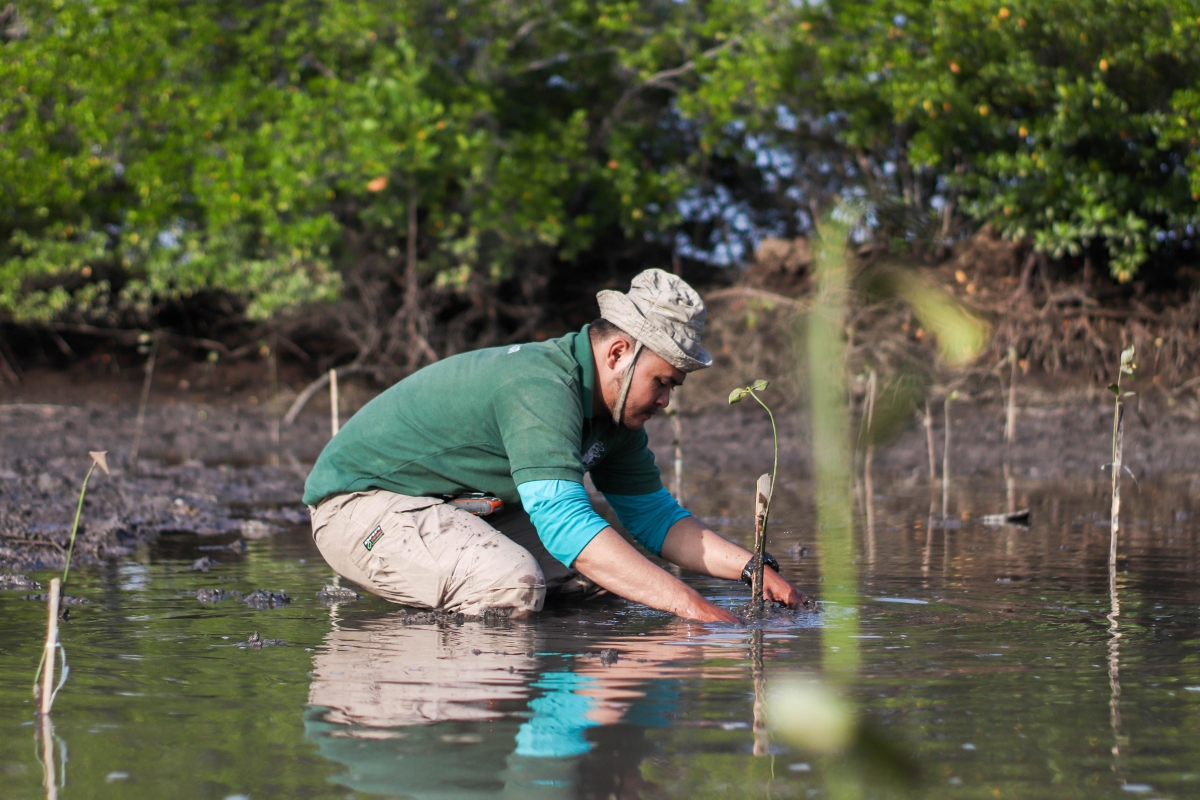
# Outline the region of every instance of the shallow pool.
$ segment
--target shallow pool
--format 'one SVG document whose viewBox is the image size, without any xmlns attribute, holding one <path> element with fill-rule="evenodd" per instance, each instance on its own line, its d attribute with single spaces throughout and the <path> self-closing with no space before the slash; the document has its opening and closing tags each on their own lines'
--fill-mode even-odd
<svg viewBox="0 0 1200 800">
<path fill-rule="evenodd" d="M 122 560 L 72 573 L 68 594 L 84 598 L 61 630 L 71 672 L 52 713 L 54 773 L 59 797 L 741 798 L 746 797 L 1200 797 L 1200 480 L 1178 477 L 1126 488 L 1117 587 L 1121 613 L 1111 624 L 1106 497 L 1104 483 L 961 483 L 944 498 L 924 485 L 881 481 L 857 493 L 859 600 L 853 605 L 773 620 L 761 636 L 767 685 L 788 673 L 820 673 L 831 630 L 855 618 L 861 670 L 847 692 L 869 727 L 909 755 L 921 770 L 920 786 L 907 791 L 860 757 L 812 755 L 755 729 L 750 631 L 691 624 L 616 601 L 549 609 L 534 621 L 499 625 L 402 625 L 398 610 L 374 599 L 326 606 L 315 595 L 332 577 L 301 528 L 248 544 L 245 552 L 203 550 L 223 541 L 169 536 Z M 44 629 L 45 605 L 0 592 L 0 798 L 46 797 L 30 687 Z M 770 545 L 787 575 L 816 597 L 822 596 L 810 484 L 783 482 L 773 510 Z M 752 478 L 690 483 L 692 509 L 725 535 L 744 540 L 749 528 Z M 255 611 L 235 598 L 204 605 L 195 598 L 201 588 L 287 592 L 290 605 Z M 731 608 L 747 599 L 744 586 L 695 579 L 700 591 Z M 982 515 L 1030 507 L 1031 526 L 984 526 Z M 258 649 L 242 645 L 253 632 L 287 643 Z M 188 569 L 203 554 L 221 562 L 206 573 Z"/>
</svg>

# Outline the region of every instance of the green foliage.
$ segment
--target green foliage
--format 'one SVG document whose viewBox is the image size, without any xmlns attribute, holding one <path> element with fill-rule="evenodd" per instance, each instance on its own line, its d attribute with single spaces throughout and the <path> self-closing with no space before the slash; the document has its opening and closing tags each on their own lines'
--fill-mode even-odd
<svg viewBox="0 0 1200 800">
<path fill-rule="evenodd" d="M 976 220 L 990 222 L 1013 239 L 1031 239 L 1037 250 L 1057 258 L 1103 253 L 1115 278 L 1129 281 L 1156 248 L 1178 248 L 1200 220 L 1200 181 L 1195 172 L 1200 153 L 1195 133 L 1200 105 L 1200 63 L 1195 58 L 1200 29 L 1194 4 L 1185 0 L 1141 0 L 1129 3 L 1003 0 L 892 0 L 885 2 L 834 2 L 810 6 L 797 24 L 796 79 L 783 99 L 813 117 L 827 113 L 837 120 L 839 138 L 868 188 L 893 193 L 919 214 L 931 215 L 930 197 L 957 204 Z"/>
<path fill-rule="evenodd" d="M 946 237 L 956 212 L 994 225 L 1055 258 L 1103 257 L 1116 277 L 1128 281 L 1156 251 L 1178 251 L 1200 223 L 1200 64 L 1194 57 L 1200 25 L 1187 0 L 1004 2 L 977 0 L 842 0 L 814 5 L 768 0 L 528 3 L 331 0 L 264 4 L 51 0 L 24 6 L 0 37 L 0 255 L 0 315 L 31 324 L 68 318 L 105 325 L 147 325 L 164 302 L 214 290 L 238 297 L 249 318 L 265 318 L 303 303 L 335 298 L 348 272 L 367 262 L 402 269 L 411 203 L 417 210 L 419 268 L 424 281 L 448 293 L 530 275 L 549 263 L 566 264 L 612 238 L 703 251 L 721 241 L 810 228 L 813 209 L 834 196 L 865 192 L 876 200 L 877 230 L 903 244 Z M 904 218 L 892 231 L 893 205 Z"/>
<path fill-rule="evenodd" d="M 420 266 L 441 288 L 463 288 L 474 275 L 493 282 L 511 277 L 534 250 L 569 260 L 589 246 L 598 232 L 615 229 L 630 237 L 659 236 L 679 220 L 672 201 L 693 181 L 688 172 L 694 141 L 664 128 L 672 94 L 698 82 L 696 56 L 723 45 L 729 30 L 754 31 L 758 6 L 722 0 L 701 9 L 673 2 L 532 4 L 382 2 L 378 0 L 332 0 L 263 4 L 98 1 L 81 6 L 56 0 L 22 10 L 21 35 L 1 40 L 0 83 L 13 89 L 0 98 L 0 275 L 0 312 L 22 322 L 41 322 L 69 316 L 110 324 L 143 324 L 163 300 L 215 289 L 244 298 L 246 315 L 259 319 L 304 302 L 336 297 L 342 273 L 372 255 L 396 266 L 408 238 L 408 204 L 418 205 Z"/>
</svg>

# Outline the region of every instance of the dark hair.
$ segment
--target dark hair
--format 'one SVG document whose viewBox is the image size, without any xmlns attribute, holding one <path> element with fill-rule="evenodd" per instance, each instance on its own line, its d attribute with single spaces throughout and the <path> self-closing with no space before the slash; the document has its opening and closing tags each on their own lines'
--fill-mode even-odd
<svg viewBox="0 0 1200 800">
<path fill-rule="evenodd" d="M 604 343 L 618 336 L 623 336 L 631 338 L 628 333 L 619 327 L 607 320 L 602 318 L 598 318 L 591 323 L 589 327 L 589 335 L 592 342 L 598 344 Z"/>
</svg>

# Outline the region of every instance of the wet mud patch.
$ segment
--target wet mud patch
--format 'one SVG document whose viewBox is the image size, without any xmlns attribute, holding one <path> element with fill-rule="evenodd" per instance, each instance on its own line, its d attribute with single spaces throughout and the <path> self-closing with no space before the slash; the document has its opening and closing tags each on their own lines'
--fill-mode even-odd
<svg viewBox="0 0 1200 800">
<path fill-rule="evenodd" d="M 243 598 L 243 602 L 252 609 L 261 610 L 268 610 L 282 607 L 291 603 L 291 599 L 284 591 L 274 592 L 262 589 L 257 589 Z"/>
<path fill-rule="evenodd" d="M 265 647 L 280 646 L 285 646 L 288 644 L 286 640 L 261 637 L 259 632 L 255 631 L 245 641 L 237 643 L 237 646 L 244 649 L 261 649 Z"/>
<path fill-rule="evenodd" d="M 21 574 L 8 573 L 0 574 L 0 591 L 7 590 L 36 590 L 42 588 L 42 584 Z"/>
<path fill-rule="evenodd" d="M 318 601 L 323 604 L 330 605 L 337 603 L 355 602 L 363 597 L 349 588 L 332 585 L 326 585 L 316 595 Z"/>
<path fill-rule="evenodd" d="M 218 537 L 216 542 L 195 549 L 232 553 L 245 552 L 245 539 L 259 540 L 273 535 L 296 519 L 308 520 L 307 512 L 299 501 L 304 485 L 294 472 L 270 467 L 247 469 L 194 466 L 167 467 L 143 462 L 136 472 L 118 465 L 116 458 L 111 476 L 94 476 L 89 485 L 72 558 L 75 565 L 94 564 L 107 558 L 129 556 L 136 548 L 167 534 Z M 20 572 L 64 566 L 80 483 L 89 465 L 85 450 L 77 457 L 17 457 L 0 461 L 0 568 Z"/>
</svg>

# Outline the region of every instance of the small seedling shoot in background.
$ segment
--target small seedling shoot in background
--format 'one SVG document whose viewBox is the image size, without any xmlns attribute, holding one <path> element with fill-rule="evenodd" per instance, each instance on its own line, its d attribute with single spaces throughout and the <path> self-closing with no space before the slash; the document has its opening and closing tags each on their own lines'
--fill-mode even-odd
<svg viewBox="0 0 1200 800">
<path fill-rule="evenodd" d="M 1123 464 L 1123 419 L 1125 398 L 1134 396 L 1135 392 L 1122 390 L 1121 385 L 1122 377 L 1128 375 L 1132 377 L 1136 368 L 1134 346 L 1130 346 L 1121 352 L 1119 371 L 1116 382 L 1107 387 L 1114 397 L 1114 416 L 1112 446 L 1111 527 L 1110 554 L 1110 564 L 1115 564 L 1118 537 L 1120 505 L 1120 484 L 1121 472 L 1125 468 Z"/>
<path fill-rule="evenodd" d="M 69 573 L 71 558 L 80 520 L 88 483 L 94 471 L 98 466 L 106 475 L 110 473 L 107 463 L 107 451 L 90 451 L 89 455 L 92 460 L 92 464 L 85 476 L 81 488 L 76 512 L 70 537 L 62 581 L 65 588 Z"/>
<path fill-rule="evenodd" d="M 767 522 L 777 477 L 779 445 L 776 423 L 772 412 L 757 393 L 764 391 L 769 385 L 768 381 L 759 379 L 749 386 L 737 388 L 730 393 L 728 403 L 732 405 L 749 395 L 765 409 L 770 419 L 773 437 L 774 455 L 770 484 L 761 518 L 756 520 L 755 543 L 755 559 L 752 580 L 752 607 L 755 613 L 761 613 L 763 601 L 763 579 L 765 563 L 764 559 Z"/>
</svg>

